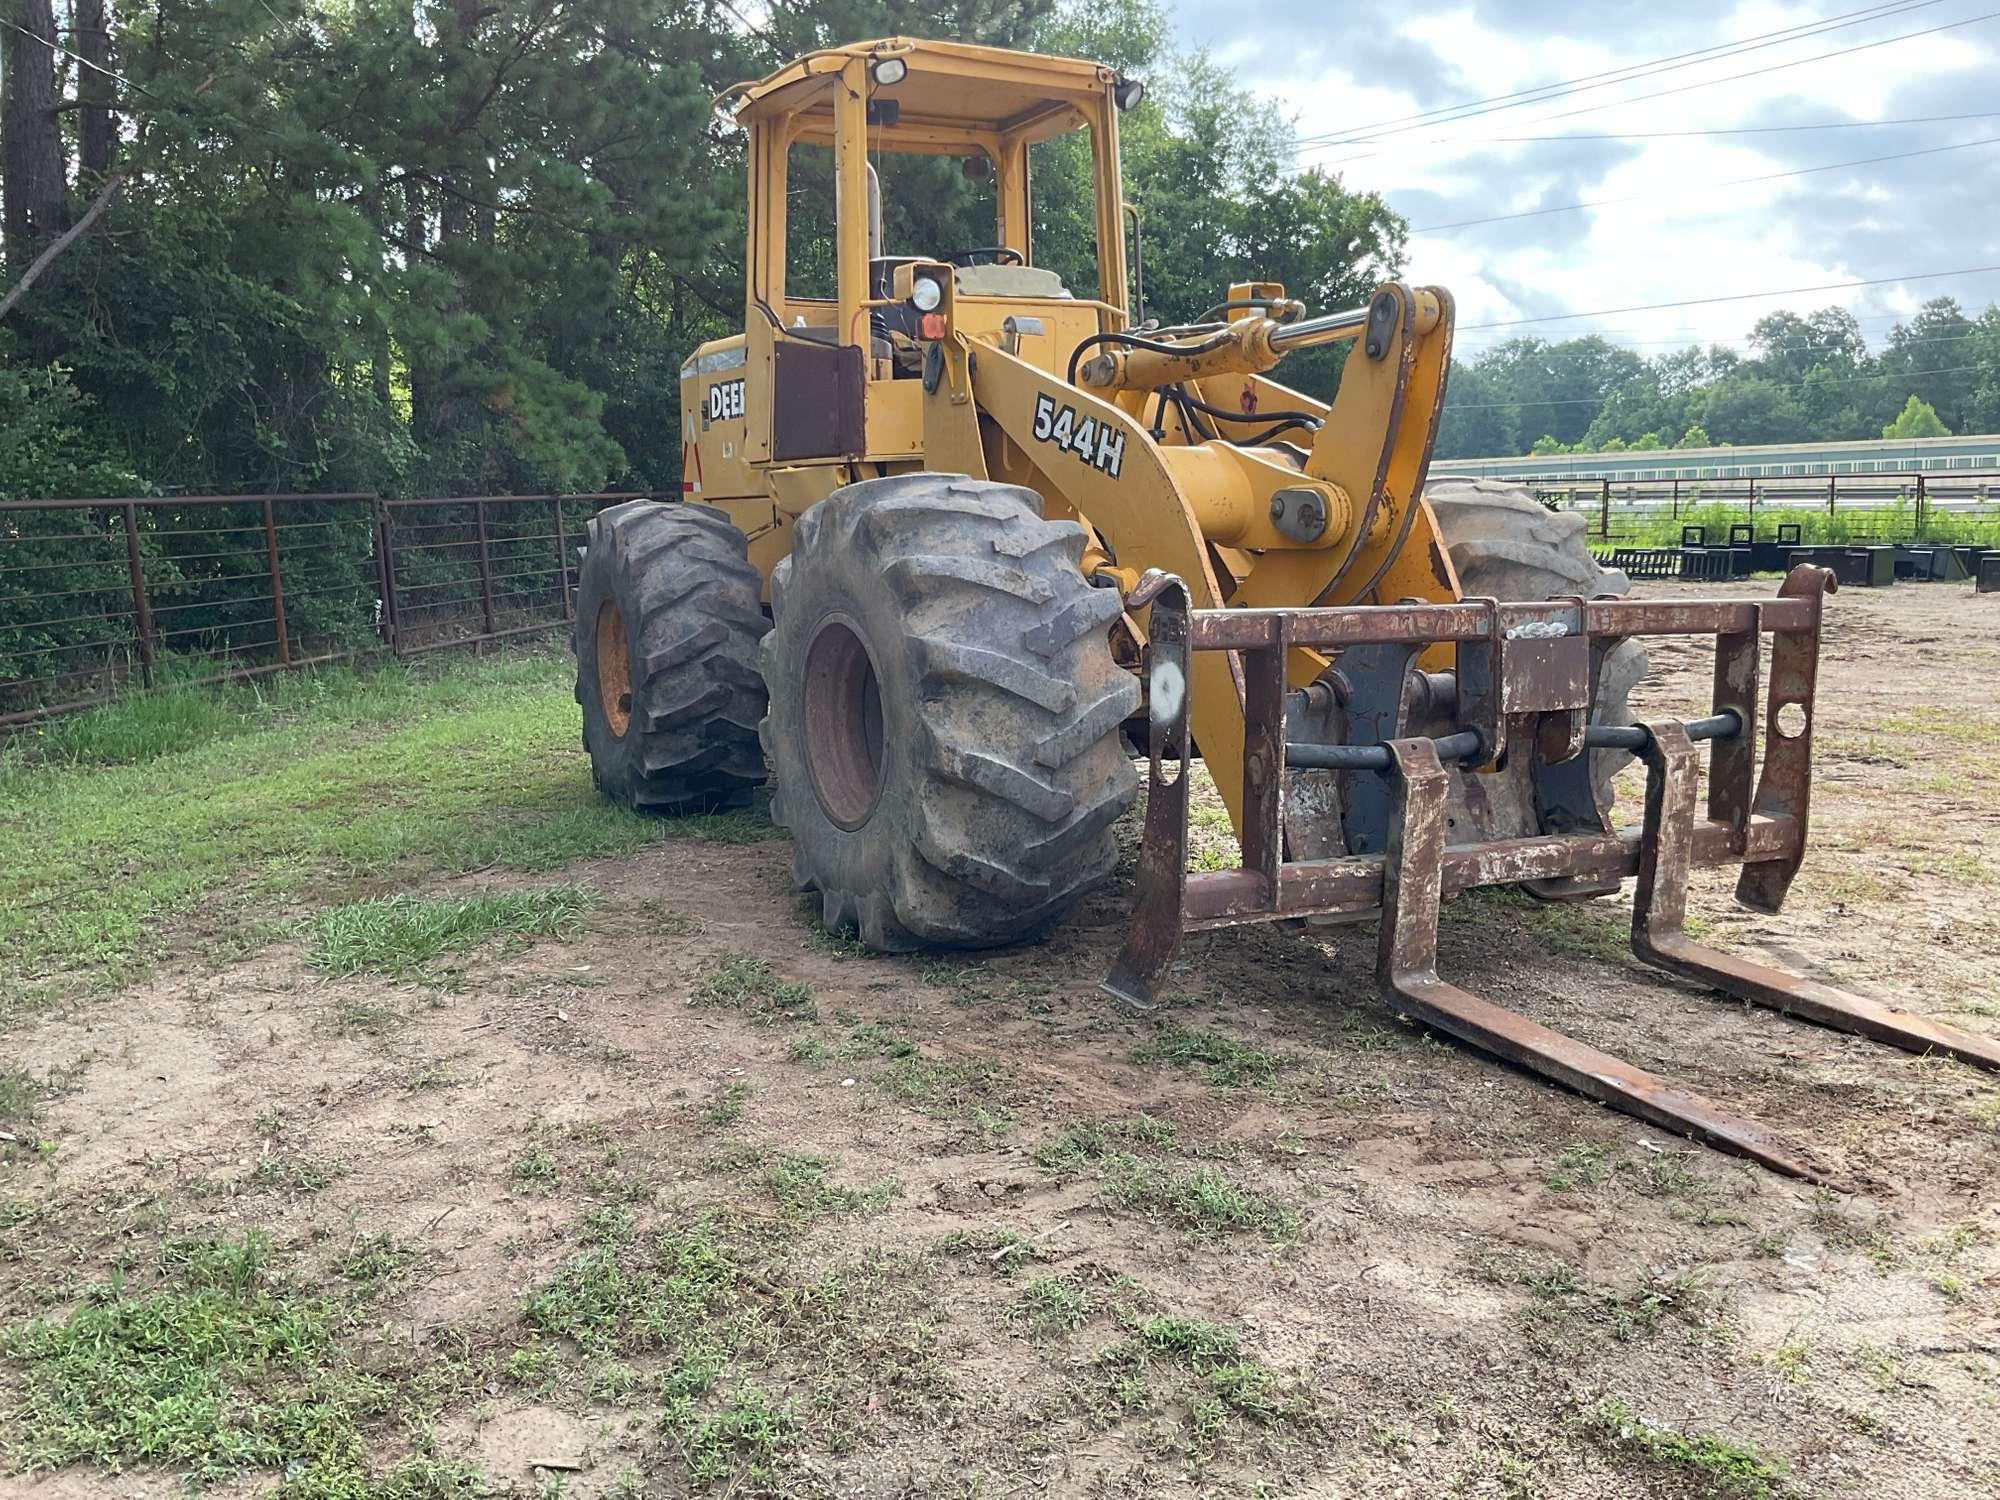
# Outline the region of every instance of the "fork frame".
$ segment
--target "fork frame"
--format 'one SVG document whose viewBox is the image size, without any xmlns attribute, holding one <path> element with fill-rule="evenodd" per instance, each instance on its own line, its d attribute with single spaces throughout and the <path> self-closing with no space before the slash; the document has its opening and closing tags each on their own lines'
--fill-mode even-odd
<svg viewBox="0 0 2000 1500">
<path fill-rule="evenodd" d="M 1451 985 L 1438 976 L 1437 927 L 1443 897 L 1476 886 L 1522 884 L 1548 897 L 1605 894 L 1636 878 L 1632 946 L 1640 960 L 1732 996 L 1918 1053 L 1933 1052 L 2000 1069 L 2000 1044 L 1693 942 L 1682 929 L 1691 870 L 1740 863 L 1736 899 L 1758 911 L 1777 912 L 1803 857 L 1811 791 L 1811 750 L 1823 599 L 1835 586 L 1828 570 L 1798 566 L 1772 599 L 1611 600 L 1194 611 L 1178 578 L 1150 579 L 1148 801 L 1129 936 L 1103 988 L 1141 1010 L 1154 1006 L 1185 931 L 1302 917 L 1379 919 L 1376 990 L 1391 1010 L 1630 1114 L 1797 1177 L 1826 1182 L 1824 1170 L 1763 1128 L 1648 1073 Z M 1386 748 L 1381 769 L 1346 770 L 1342 807 L 1383 807 L 1381 852 L 1285 860 L 1288 749 L 1286 662 L 1299 646 L 1375 663 L 1386 649 L 1397 690 L 1346 738 Z M 1639 749 L 1649 774 L 1642 828 L 1613 831 L 1587 794 L 1586 724 L 1603 653 L 1623 638 L 1690 634 L 1715 637 L 1712 714 L 1735 716 L 1736 732 L 1711 741 L 1706 808 L 1696 811 L 1701 751 L 1678 720 L 1647 724 Z M 1421 650 L 1439 642 L 1458 647 L 1457 722 L 1480 732 L 1475 764 L 1528 755 L 1542 825 L 1576 830 L 1468 844 L 1448 843 L 1450 776 L 1434 739 L 1413 733 L 1405 674 Z M 1188 693 L 1190 655 L 1203 650 L 1238 653 L 1245 729 L 1242 864 L 1232 871 L 1188 872 Z M 1756 761 L 1760 707 L 1767 727 L 1761 768 Z"/>
</svg>

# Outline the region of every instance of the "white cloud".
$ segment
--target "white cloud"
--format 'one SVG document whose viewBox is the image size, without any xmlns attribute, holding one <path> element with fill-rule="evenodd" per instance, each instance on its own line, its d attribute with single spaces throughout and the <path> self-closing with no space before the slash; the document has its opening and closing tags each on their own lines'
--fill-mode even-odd
<svg viewBox="0 0 2000 1500">
<path fill-rule="evenodd" d="M 1826 33 L 1566 97 L 1408 129 L 1371 145 L 1307 144 L 1300 164 L 1335 167 L 1351 187 L 1379 190 L 1416 228 L 1578 202 L 1629 201 L 1412 236 L 1407 274 L 1455 292 L 1466 352 L 1507 336 L 1466 325 L 2000 263 L 2000 144 L 1737 186 L 1717 183 L 2000 135 L 2000 117 L 1880 128 L 1615 141 L 1513 142 L 1500 136 L 1645 132 L 1882 119 L 2000 109 L 1991 81 L 2000 58 L 2000 21 L 1989 21 L 1799 66 L 1780 65 L 1982 15 L 1976 0 L 1943 0 Z M 1487 0 L 1352 4 L 1306 17 L 1278 0 L 1192 0 L 1177 15 L 1184 45 L 1206 45 L 1295 116 L 1301 137 L 1326 137 L 1448 105 L 1579 78 L 1824 20 L 1857 8 L 1753 0 L 1665 7 L 1631 0 Z M 1974 307 L 2000 298 L 2000 274 L 1555 322 L 1524 330 L 1556 337 L 1594 331 L 1652 352 L 1689 340 L 1738 342 L 1755 319 L 1775 309 L 1845 305 L 1859 314 L 1872 343 L 1926 298 L 1948 292 Z M 1691 89 L 1687 86 L 1758 69 L 1758 76 Z"/>
</svg>

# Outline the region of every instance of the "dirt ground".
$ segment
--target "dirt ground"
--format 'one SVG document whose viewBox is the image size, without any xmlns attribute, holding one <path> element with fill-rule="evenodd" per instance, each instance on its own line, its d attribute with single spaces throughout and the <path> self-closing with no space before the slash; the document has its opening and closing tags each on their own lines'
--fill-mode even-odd
<svg viewBox="0 0 2000 1500">
<path fill-rule="evenodd" d="M 326 1279 L 358 1242 L 403 1246 L 352 1334 L 364 1363 L 445 1370 L 426 1439 L 516 1494 L 1496 1496 L 1992 1496 L 2000 1490 L 2000 1097 L 1990 1077 L 1748 1009 L 1643 969 L 1622 952 L 1624 904 L 1552 909 L 1488 894 L 1447 909 L 1442 952 L 1448 978 L 1754 1116 L 1817 1151 L 1856 1194 L 1819 1191 L 1686 1143 L 1393 1022 L 1371 999 L 1372 927 L 1327 944 L 1282 929 L 1237 929 L 1190 940 L 1167 1008 L 1139 1018 L 1096 991 L 1122 934 L 1130 869 L 1044 944 L 970 957 L 874 958 L 804 922 L 790 889 L 787 843 L 672 843 L 558 872 L 600 898 L 576 937 L 482 949 L 461 971 L 406 980 L 317 977 L 290 942 L 213 973 L 198 963 L 13 1037 L 37 1075 L 88 1063 L 43 1126 L 60 1149 L 11 1173 L 10 1318 L 171 1235 L 263 1228 L 294 1277 Z M 1721 873 L 1699 879 L 1706 939 L 1990 1035 L 2000 1024 L 2000 598 L 1909 584 L 1833 599 L 1820 697 L 1812 854 L 1781 918 L 1735 910 Z M 685 1333 L 652 1337 L 624 1312 L 583 1337 L 536 1301 L 600 1245 L 631 1257 L 700 1223 L 723 1223 L 734 1280 L 718 1328 L 732 1390 L 769 1397 L 777 1440 L 675 1417 Z M 84 1466 L 0 1479 L 0 1491 L 38 1497 L 174 1493 L 174 1473 Z M 1705 651 L 1656 646 L 1643 707 L 1696 707 L 1706 684 Z M 1188 1328 L 1230 1330 L 1234 1345 L 1203 1355 Z M 426 892 L 535 884 L 489 873 Z M 261 1493 L 279 1477 L 254 1470 L 223 1490 Z M 374 1427 L 370 1441 L 391 1457 L 411 1436 Z M 1763 581 L 1698 592 L 1769 593 Z"/>
</svg>

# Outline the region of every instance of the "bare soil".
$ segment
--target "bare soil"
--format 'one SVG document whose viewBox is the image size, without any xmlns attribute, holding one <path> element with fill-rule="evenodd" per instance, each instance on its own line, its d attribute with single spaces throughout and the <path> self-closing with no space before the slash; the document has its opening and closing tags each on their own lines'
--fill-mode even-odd
<svg viewBox="0 0 2000 1500">
<path fill-rule="evenodd" d="M 549 1346 L 566 1372 L 589 1362 L 527 1326 L 522 1300 L 578 1251 L 590 1209 L 624 1204 L 645 1224 L 688 1222 L 721 1205 L 754 1219 L 776 1212 L 751 1169 L 756 1150 L 817 1153 L 840 1185 L 897 1184 L 885 1205 L 826 1213 L 772 1251 L 771 1282 L 795 1289 L 832 1270 L 871 1290 L 841 1342 L 817 1346 L 802 1323 L 755 1357 L 759 1380 L 810 1419 L 784 1491 L 848 1496 L 1204 1494 L 1607 1497 L 1760 1494 L 1709 1462 L 1661 1457 L 1654 1434 L 1710 1435 L 1760 1452 L 1786 1472 L 1766 1493 L 1913 1500 L 2000 1494 L 2000 1094 L 1989 1077 L 1752 1010 L 1643 969 L 1622 952 L 1623 902 L 1553 910 L 1477 896 L 1447 910 L 1443 962 L 1456 982 L 1727 1103 L 1813 1148 L 1857 1194 L 1820 1192 L 1681 1141 L 1395 1023 L 1371 999 L 1372 927 L 1324 940 L 1252 927 L 1192 938 L 1166 1009 L 1136 1018 L 1096 991 L 1123 932 L 1130 868 L 1045 943 L 991 954 L 900 960 L 859 955 L 802 924 L 783 843 L 669 845 L 560 872 L 602 895 L 582 937 L 483 954 L 452 982 L 322 981 L 284 944 L 215 974 L 189 967 L 19 1037 L 35 1073 L 90 1061 L 44 1126 L 60 1148 L 5 1185 L 45 1211 L 16 1232 L 25 1260 L 0 1268 L 0 1312 L 12 1318 L 165 1235 L 263 1226 L 294 1264 L 323 1272 L 359 1235 L 390 1231 L 419 1250 L 371 1308 L 384 1344 L 465 1357 L 491 1374 L 443 1413 L 438 1441 L 523 1493 L 560 1474 L 571 1496 L 696 1490 L 647 1396 L 594 1398 L 580 1372 L 530 1389 L 499 1374 L 513 1350 Z M 1703 876 L 1695 900 L 1710 940 L 1991 1035 L 2000 1013 L 2000 598 L 1911 584 L 1833 599 L 1820 695 L 1813 851 L 1781 918 L 1734 909 L 1724 873 Z M 1231 1408 L 1211 1431 L 1184 1379 L 1121 1405 L 1102 1356 L 1149 1309 L 1228 1323 L 1284 1383 L 1286 1410 L 1262 1420 Z M 1178 1172 L 1210 1167 L 1296 1214 L 1296 1230 L 1200 1228 L 1118 1198 L 1099 1163 L 1066 1173 L 1037 1163 L 1035 1148 L 1095 1122 L 1115 1131 L 1142 1114 L 1173 1126 L 1173 1142 L 1132 1148 Z M 743 954 L 810 988 L 817 1020 L 690 1003 L 701 978 Z M 1251 1077 L 1134 1055 L 1183 1028 L 1272 1053 Z M 1704 647 L 1656 647 L 1642 710 L 1697 709 L 1707 684 Z M 170 1480 L 78 1470 L 0 1484 L 26 1496 L 171 1493 Z M 1089 1295 L 1080 1326 L 1038 1333 L 1012 1309 L 1041 1276 L 1063 1276 Z M 1621 1439 L 1606 1409 L 1648 1424 Z M 1764 581 L 1698 591 L 1766 594 Z"/>
</svg>

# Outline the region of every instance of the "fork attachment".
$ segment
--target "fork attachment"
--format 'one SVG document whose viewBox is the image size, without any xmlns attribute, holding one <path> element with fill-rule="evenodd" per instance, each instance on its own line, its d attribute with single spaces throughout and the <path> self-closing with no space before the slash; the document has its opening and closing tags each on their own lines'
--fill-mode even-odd
<svg viewBox="0 0 2000 1500">
<path fill-rule="evenodd" d="M 1644 1071 L 1440 979 L 1436 936 L 1443 897 L 1478 885 L 1521 884 L 1538 896 L 1568 899 L 1610 892 L 1637 877 L 1631 945 L 1639 959 L 1727 994 L 1896 1046 L 2000 1069 L 2000 1044 L 1690 941 L 1682 928 L 1691 869 L 1739 863 L 1738 901 L 1775 913 L 1803 857 L 1810 788 L 1810 748 L 1823 595 L 1835 588 L 1831 572 L 1801 565 L 1771 600 L 1564 600 L 1317 608 L 1192 610 L 1180 579 L 1149 576 L 1149 796 L 1130 933 L 1103 988 L 1141 1010 L 1153 1007 L 1185 931 L 1298 917 L 1379 918 L 1376 989 L 1390 1010 L 1648 1122 L 1812 1182 L 1829 1180 L 1819 1167 L 1761 1127 Z M 1241 868 L 1188 872 L 1189 656 L 1200 649 L 1238 652 L 1245 724 Z M 1604 654 L 1627 636 L 1710 634 L 1717 640 L 1711 714 L 1694 721 L 1611 727 L 1588 722 Z M 1452 770 L 1518 766 L 1526 759 L 1539 834 L 1469 843 L 1449 843 Z M 1640 830 L 1611 830 L 1590 791 L 1589 750 L 1633 750 L 1648 766 L 1645 822 Z M 1330 840 L 1341 856 L 1286 860 L 1287 770 L 1337 773 L 1338 809 L 1323 794 L 1293 802 L 1293 841 L 1329 848 L 1324 829 L 1301 838 L 1300 815 L 1345 820 Z M 1333 657 L 1318 683 L 1344 702 L 1335 719 L 1305 712 L 1310 694 L 1287 693 L 1287 660 L 1302 647 Z M 1772 637 L 1764 764 L 1755 764 L 1764 636 Z M 1456 646 L 1455 673 L 1414 672 L 1418 655 L 1438 642 Z M 1710 742 L 1706 811 L 1696 814 L 1701 741 Z M 1287 724 L 1320 726 L 1318 740 L 1292 741 Z"/>
</svg>

